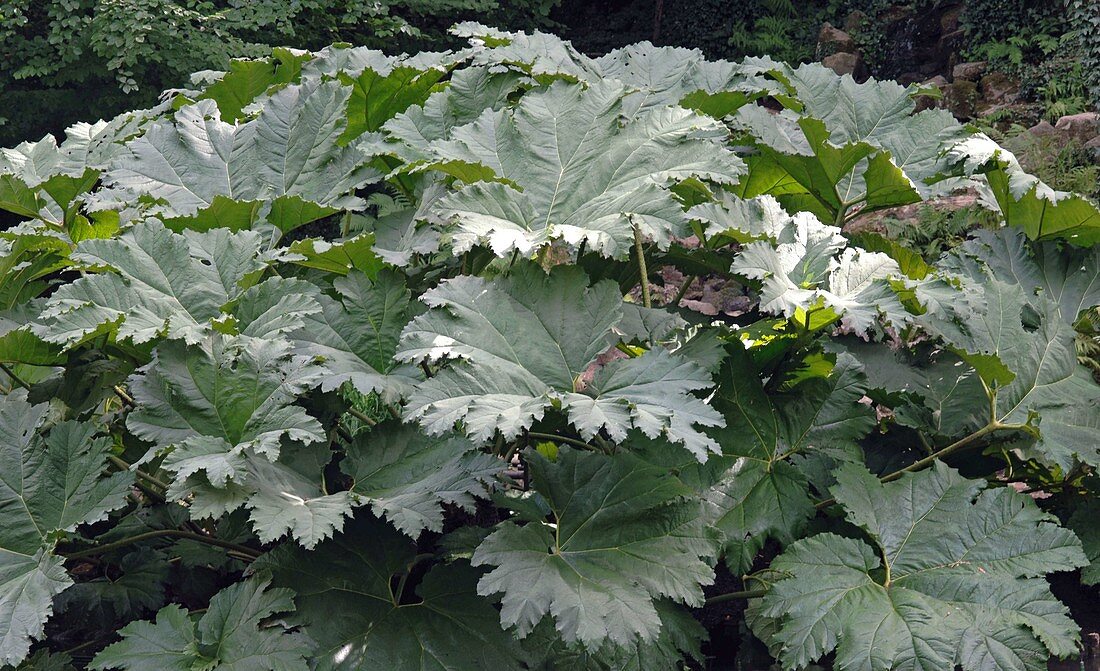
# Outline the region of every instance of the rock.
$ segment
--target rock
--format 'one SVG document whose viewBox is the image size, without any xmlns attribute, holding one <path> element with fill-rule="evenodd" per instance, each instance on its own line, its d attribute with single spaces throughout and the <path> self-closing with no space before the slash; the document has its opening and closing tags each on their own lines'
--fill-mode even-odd
<svg viewBox="0 0 1100 671">
<path fill-rule="evenodd" d="M 941 0 L 935 3 L 920 3 L 921 9 L 917 11 L 913 3 L 895 3 L 875 14 L 874 19 L 875 32 L 883 37 L 882 44 L 888 46 L 876 62 L 876 74 L 881 78 L 897 78 L 901 75 L 912 72 L 919 72 L 924 79 L 937 74 L 949 74 L 956 54 L 964 40 L 963 32 L 957 27 L 957 20 L 945 16 L 959 12 L 962 0 Z"/>
<path fill-rule="evenodd" d="M 852 37 L 846 32 L 835 27 L 830 22 L 825 22 L 822 26 L 818 36 L 817 51 L 819 58 L 838 53 L 858 53 L 858 47 Z"/>
<path fill-rule="evenodd" d="M 946 78 L 941 75 L 936 76 L 921 82 L 921 88 L 928 89 L 934 87 L 940 90 L 940 96 L 928 95 L 919 95 L 914 100 L 916 113 L 925 110 L 935 108 L 942 95 L 943 88 L 948 85 Z"/>
<path fill-rule="evenodd" d="M 984 61 L 979 61 L 975 62 L 966 62 L 955 65 L 952 71 L 952 76 L 955 81 L 962 80 L 976 82 L 980 80 L 986 69 L 988 64 Z"/>
<path fill-rule="evenodd" d="M 1037 123 L 1043 118 L 1043 111 L 1040 106 L 1033 103 L 1023 103 L 1019 102 L 1007 103 L 995 103 L 991 104 L 982 100 L 977 111 L 978 117 L 986 117 L 999 131 L 1006 132 L 1014 125 L 1028 127 Z"/>
<path fill-rule="evenodd" d="M 959 120 L 967 120 L 975 117 L 979 99 L 978 86 L 973 82 L 963 80 L 954 82 L 942 87 L 943 96 L 939 103 L 939 107 L 948 110 Z"/>
<path fill-rule="evenodd" d="M 822 64 L 840 75 L 850 75 L 858 81 L 864 81 L 867 77 L 866 69 L 861 55 L 853 53 L 842 52 L 829 55 L 822 60 Z"/>
<path fill-rule="evenodd" d="M 848 14 L 844 21 L 843 28 L 849 34 L 858 32 L 869 19 L 868 18 L 867 14 L 859 10 L 854 10 Z"/>
<path fill-rule="evenodd" d="M 1084 149 L 1091 151 L 1095 156 L 1100 157 L 1100 136 L 1098 136 L 1084 144 Z"/>
<path fill-rule="evenodd" d="M 961 3 L 946 7 L 943 14 L 940 19 L 941 32 L 945 35 L 954 32 L 959 29 L 959 21 L 963 8 Z"/>
<path fill-rule="evenodd" d="M 948 212 L 976 207 L 980 201 L 978 193 L 972 189 L 956 195 L 941 197 L 919 203 L 881 210 L 856 217 L 844 225 L 844 232 L 851 234 L 863 232 L 886 233 L 885 220 L 889 219 L 913 225 L 918 225 L 924 211 L 930 209 L 942 212 Z"/>
<path fill-rule="evenodd" d="M 1046 120 L 1043 120 L 1026 130 L 1031 135 L 1038 138 L 1058 136 L 1058 130 Z"/>
<path fill-rule="evenodd" d="M 1100 139 L 1100 114 L 1094 111 L 1060 117 L 1054 127 L 1062 133 L 1067 135 L 1080 142 L 1086 144 L 1095 139 Z"/>
<path fill-rule="evenodd" d="M 993 72 L 981 77 L 980 88 L 984 101 L 989 104 L 999 104 L 1012 103 L 1017 100 L 1019 91 L 1019 82 L 1006 74 L 999 72 Z"/>
</svg>

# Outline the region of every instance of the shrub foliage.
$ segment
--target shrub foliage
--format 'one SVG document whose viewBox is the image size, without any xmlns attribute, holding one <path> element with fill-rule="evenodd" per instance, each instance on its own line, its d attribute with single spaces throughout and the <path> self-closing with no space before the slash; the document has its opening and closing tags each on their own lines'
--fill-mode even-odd
<svg viewBox="0 0 1100 671">
<path fill-rule="evenodd" d="M 1048 657 L 1074 655 L 1079 633 L 1043 576 L 1081 568 L 1084 582 L 1098 580 L 1096 510 L 1100 388 L 1076 361 L 1074 325 L 1100 302 L 1100 214 L 1088 198 L 1055 191 L 1022 170 L 1013 155 L 941 110 L 915 111 L 916 88 L 837 76 L 819 65 L 707 61 L 697 52 L 639 44 L 590 60 L 556 38 L 459 24 L 469 49 L 401 57 L 339 45 L 314 53 L 280 50 L 204 78 L 201 88 L 167 92 L 160 104 L 2 151 L 0 206 L 14 218 L 0 238 L 0 663 L 24 669 L 485 669 L 675 669 L 703 658 L 699 607 L 747 598 L 746 624 L 788 670 L 832 656 L 838 669 L 1044 669 Z M 973 187 L 1001 220 L 931 263 L 893 239 L 850 231 L 870 213 Z M 682 299 L 696 276 L 718 278 L 745 297 L 739 310 Z M 661 285 L 673 269 L 687 276 L 684 291 Z M 715 593 L 716 574 L 733 577 L 735 593 Z"/>
</svg>

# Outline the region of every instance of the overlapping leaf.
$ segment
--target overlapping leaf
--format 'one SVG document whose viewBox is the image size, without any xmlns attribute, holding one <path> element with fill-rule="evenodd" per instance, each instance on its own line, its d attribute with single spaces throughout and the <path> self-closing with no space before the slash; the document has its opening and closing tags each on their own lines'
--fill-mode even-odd
<svg viewBox="0 0 1100 671">
<path fill-rule="evenodd" d="M 595 648 L 608 642 L 623 646 L 656 639 L 663 627 L 654 601 L 662 596 L 694 606 L 702 603 L 701 585 L 714 580 L 708 561 L 715 554 L 715 539 L 704 523 L 699 500 L 683 499 L 692 490 L 665 471 L 628 454 L 611 457 L 562 448 L 555 463 L 535 452 L 527 455 L 534 488 L 547 499 L 553 522 L 504 523 L 478 547 L 471 562 L 494 567 L 478 584 L 479 594 L 502 594 L 501 624 L 525 636 L 547 615 L 552 616 L 557 630 L 566 642 L 578 641 Z"/>
<path fill-rule="evenodd" d="M 110 444 L 109 438 L 93 438 L 96 431 L 92 425 L 73 422 L 58 423 L 44 437 L 39 429 L 49 407 L 44 404 L 31 406 L 22 392 L 0 396 L 0 536 L 0 664 L 16 664 L 29 652 L 30 640 L 42 637 L 44 622 L 52 611 L 52 598 L 72 584 L 59 558 L 50 554 L 59 536 L 83 524 L 103 520 L 110 511 L 122 506 L 132 480 L 128 473 L 102 477 Z"/>
<path fill-rule="evenodd" d="M 707 61 L 699 50 L 664 46 L 658 48 L 647 41 L 617 49 L 596 60 L 604 78 L 617 79 L 636 91 L 624 99 L 624 114 L 629 118 L 654 108 L 678 104 L 720 118 L 733 113 L 740 107 L 779 89 L 778 85 L 762 78 L 760 63 L 737 64 L 724 61 Z"/>
<path fill-rule="evenodd" d="M 1086 562 L 1078 540 L 1025 497 L 1007 489 L 982 490 L 983 482 L 967 480 L 940 463 L 933 468 L 884 485 L 858 465 L 841 468 L 833 492 L 852 522 L 864 530 L 872 543 L 825 533 L 793 544 L 771 567 L 788 576 L 771 587 L 760 611 L 764 619 L 774 619 L 773 643 L 785 668 L 797 669 L 835 650 L 838 668 L 865 671 L 881 669 L 944 669 L 959 666 L 967 671 L 1042 670 L 1050 655 L 1074 655 L 1078 631 L 1041 576 L 1049 572 L 1072 569 Z"/>
<path fill-rule="evenodd" d="M 983 134 L 977 134 L 951 144 L 946 157 L 962 175 L 985 174 L 987 193 L 986 203 L 999 211 L 1008 225 L 1021 228 L 1030 240 L 1052 240 L 1063 239 L 1078 247 L 1090 247 L 1100 242 L 1100 209 L 1086 197 L 1076 194 L 1058 191 L 1023 170 L 1016 157 Z"/>
<path fill-rule="evenodd" d="M 306 316 L 301 327 L 289 335 L 300 353 L 320 358 L 331 374 L 324 377 L 320 387 L 325 391 L 335 389 L 348 381 L 361 393 L 379 392 L 385 402 L 392 402 L 409 393 L 420 378 L 419 370 L 399 363 L 394 359 L 401 331 L 420 306 L 411 302 L 411 295 L 400 277 L 390 272 L 383 272 L 373 281 L 362 273 L 353 273 L 335 280 L 333 286 L 340 300 L 318 295 L 322 311 Z"/>
<path fill-rule="evenodd" d="M 452 279 L 422 296 L 431 309 L 406 326 L 396 357 L 405 361 L 459 359 L 416 388 L 405 411 L 431 433 L 447 431 L 461 421 L 468 435 L 481 441 L 500 431 L 506 438 L 518 435 L 552 407 L 560 408 L 586 438 L 606 430 L 616 441 L 623 438 L 634 427 L 651 436 L 663 434 L 673 441 L 685 444 L 701 461 L 718 447 L 692 425 L 717 426 L 722 418 L 691 392 L 711 386 L 710 375 L 696 364 L 658 348 L 636 358 L 612 361 L 599 370 L 586 386 L 580 378 L 606 348 L 608 334 L 622 317 L 621 297 L 615 284 L 606 281 L 589 288 L 587 276 L 577 268 L 556 268 L 548 275 L 535 265 L 518 265 L 509 276 L 491 282 L 469 276 Z"/>
<path fill-rule="evenodd" d="M 281 438 L 305 442 L 323 441 L 325 436 L 320 423 L 294 402 L 300 394 L 318 383 L 323 372 L 307 357 L 293 354 L 291 343 L 285 341 L 215 335 L 199 345 L 189 346 L 176 340 L 160 344 L 152 361 L 130 381 L 137 406 L 128 416 L 127 425 L 131 432 L 161 448 L 185 444 L 202 446 L 200 450 L 238 453 L 250 449 L 273 459 L 277 457 Z"/>
<path fill-rule="evenodd" d="M 186 610 L 174 604 L 159 610 L 155 622 L 135 621 L 120 629 L 122 640 L 109 646 L 97 655 L 89 668 L 100 670 L 144 671 L 149 668 L 188 671 L 200 668 L 212 671 L 257 671 L 261 669 L 276 671 L 306 671 L 309 667 L 305 661 L 309 652 L 308 639 L 279 623 L 266 623 L 271 616 L 294 611 L 293 591 L 281 588 L 269 588 L 271 578 L 254 578 L 228 586 L 212 598 L 209 608 L 194 622 Z"/>
<path fill-rule="evenodd" d="M 307 79 L 317 76 L 334 77 L 350 89 L 346 110 L 347 125 L 340 137 L 340 143 L 346 144 L 366 132 L 378 131 L 385 122 L 414 105 L 422 104 L 437 87 L 437 83 L 448 74 L 460 57 L 450 53 L 426 53 L 413 56 L 388 56 L 379 51 L 358 47 L 335 45 L 322 50 L 304 69 L 303 76 Z"/>
<path fill-rule="evenodd" d="M 849 245 L 839 228 L 823 224 L 810 213 L 799 213 L 778 225 L 768 224 L 761 229 L 751 225 L 741 233 L 747 236 L 775 235 L 772 240 L 748 243 L 734 261 L 730 270 L 751 279 L 761 281 L 760 300 L 762 309 L 789 317 L 821 307 L 829 308 L 842 317 L 843 322 L 857 332 L 866 332 L 880 315 L 899 326 L 908 320 L 907 313 L 887 280 L 902 275 L 897 263 L 884 253 L 867 251 Z M 727 226 L 738 225 L 744 216 L 736 210 L 723 218 L 710 211 L 704 214 Z"/>
<path fill-rule="evenodd" d="M 260 567 L 271 571 L 276 584 L 292 587 L 297 595 L 293 622 L 302 624 L 306 633 L 317 643 L 313 664 L 318 671 L 328 671 L 383 668 L 398 671 L 461 671 L 478 668 L 519 669 L 519 650 L 509 635 L 500 628 L 494 607 L 475 593 L 477 573 L 464 563 L 434 566 L 417 585 L 398 578 L 408 575 L 417 561 L 415 544 L 387 525 L 365 517 L 350 525 L 343 535 L 325 542 L 313 553 L 285 546 L 259 561 Z"/>
<path fill-rule="evenodd" d="M 258 538 L 268 543 L 288 534 L 309 549 L 341 530 L 356 507 L 366 507 L 412 538 L 424 530 L 441 531 L 444 505 L 472 511 L 477 496 L 483 496 L 502 466 L 496 457 L 472 452 L 473 446 L 463 438 L 452 436 L 430 438 L 412 428 L 386 424 L 360 436 L 348 445 L 340 469 L 351 481 L 344 491 L 328 492 L 321 476 L 332 456 L 325 447 L 284 448 L 276 462 L 247 450 L 226 452 L 220 443 L 188 442 L 166 459 L 164 467 L 178 476 L 169 493 L 174 498 L 191 498 L 191 512 L 194 517 L 218 517 L 245 505 Z"/>
<path fill-rule="evenodd" d="M 768 397 L 747 352 L 732 346 L 719 376 L 719 390 L 714 403 L 726 419 L 726 428 L 710 432 L 725 453 L 739 458 L 706 495 L 711 507 L 711 523 L 725 534 L 724 556 L 731 569 L 738 573 L 748 570 L 756 554 L 768 538 L 774 538 L 786 545 L 794 542 L 814 513 L 806 477 L 789 458 L 797 454 L 825 454 L 842 460 L 860 456 L 857 441 L 871 431 L 875 421 L 872 410 L 860 402 L 867 384 L 860 365 L 850 356 L 841 355 L 829 377 L 807 380 L 785 394 Z"/>
<path fill-rule="evenodd" d="M 101 197 L 109 200 L 146 196 L 154 201 L 149 211 L 179 227 L 201 228 L 226 227 L 235 229 L 250 228 L 261 217 L 285 232 L 339 210 L 360 208 L 364 203 L 350 193 L 355 188 L 378 177 L 356 146 L 340 147 L 336 140 L 347 125 L 346 108 L 349 91 L 338 83 L 312 81 L 279 89 L 266 100 L 257 118 L 239 126 L 221 121 L 215 101 L 203 101 L 181 108 L 173 121 L 158 122 L 127 146 L 128 154 L 117 158 L 105 175 L 105 181 L 115 189 Z"/>
<path fill-rule="evenodd" d="M 1014 234 L 1007 232 L 994 236 L 985 236 L 946 262 L 950 269 L 964 273 L 965 281 L 984 292 L 984 309 L 928 314 L 920 320 L 925 327 L 944 338 L 978 372 L 987 388 L 995 391 L 995 417 L 986 419 L 1006 424 L 1030 426 L 1040 436 L 1034 454 L 1049 463 L 1070 469 L 1076 459 L 1092 464 L 1100 458 L 1094 437 L 1100 425 L 1100 387 L 1077 361 L 1072 326 L 1064 318 L 1070 314 L 1072 320 L 1095 299 L 1095 268 L 1091 258 L 1082 259 L 1067 268 L 1048 258 L 1041 268 Z"/>
<path fill-rule="evenodd" d="M 211 321 L 222 316 L 222 308 L 240 295 L 250 282 L 249 276 L 263 267 L 259 257 L 261 237 L 253 232 L 230 233 L 226 230 L 214 230 L 201 234 L 188 231 L 181 235 L 173 233 L 156 221 L 135 226 L 118 238 L 86 241 L 79 245 L 72 257 L 86 265 L 109 271 L 85 276 L 62 287 L 50 297 L 34 330 L 46 341 L 71 346 L 101 334 L 114 332 L 117 338 L 142 343 L 163 336 L 196 344 L 211 331 Z"/>
<path fill-rule="evenodd" d="M 871 80 L 859 85 L 848 75 L 840 76 L 818 64 L 809 64 L 784 71 L 780 78 L 789 90 L 785 96 L 775 96 L 790 108 L 779 114 L 771 114 L 759 106 L 743 107 L 736 116 L 735 123 L 762 152 L 751 163 L 751 175 L 738 187 L 746 198 L 766 193 L 774 195 L 791 211 L 811 211 L 826 221 L 841 222 L 854 209 L 865 212 L 916 202 L 934 193 L 932 184 L 948 167 L 941 151 L 944 144 L 956 140 L 964 131 L 947 111 L 929 110 L 913 114 L 915 106 L 909 91 L 893 82 Z"/>
<path fill-rule="evenodd" d="M 673 236 L 687 236 L 687 219 L 679 202 L 666 187 L 691 176 L 731 184 L 743 173 L 743 163 L 722 143 L 727 131 L 712 120 L 676 107 L 660 108 L 622 123 L 620 119 L 624 88 L 613 83 L 594 83 L 587 87 L 557 83 L 546 90 L 528 93 L 514 109 L 484 112 L 473 124 L 454 130 L 451 140 L 432 145 L 433 167 L 472 183 L 440 201 L 436 212 L 454 221 L 453 248 L 458 254 L 477 244 L 487 245 L 500 257 L 515 250 L 524 255 L 558 237 L 574 245 L 582 241 L 605 256 L 623 258 L 631 248 L 635 228 L 665 249 Z"/>
</svg>

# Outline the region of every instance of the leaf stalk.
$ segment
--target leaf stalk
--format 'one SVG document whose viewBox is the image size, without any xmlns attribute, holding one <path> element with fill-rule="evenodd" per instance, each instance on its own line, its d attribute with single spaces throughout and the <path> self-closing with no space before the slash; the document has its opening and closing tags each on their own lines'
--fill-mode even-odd
<svg viewBox="0 0 1100 671">
<path fill-rule="evenodd" d="M 79 559 L 97 555 L 147 540 L 162 537 L 171 537 L 194 540 L 200 542 L 230 550 L 243 557 L 248 557 L 253 560 L 259 557 L 261 553 L 245 546 L 189 531 L 174 529 L 161 529 L 147 532 L 65 555 L 66 559 Z"/>
</svg>

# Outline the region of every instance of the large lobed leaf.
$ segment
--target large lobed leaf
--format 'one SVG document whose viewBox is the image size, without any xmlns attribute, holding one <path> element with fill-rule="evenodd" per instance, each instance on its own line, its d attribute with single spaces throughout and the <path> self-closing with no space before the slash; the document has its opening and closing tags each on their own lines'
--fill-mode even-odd
<svg viewBox="0 0 1100 671">
<path fill-rule="evenodd" d="M 505 277 L 492 281 L 463 276 L 448 281 L 421 297 L 431 308 L 405 327 L 396 357 L 405 361 L 459 359 L 416 388 L 405 411 L 431 433 L 447 432 L 460 420 L 469 436 L 484 441 L 498 431 L 506 438 L 517 436 L 553 406 L 560 409 L 586 439 L 604 430 L 618 441 L 633 427 L 651 436 L 663 435 L 688 447 L 701 461 L 718 446 L 693 426 L 720 426 L 722 418 L 691 392 L 711 386 L 710 375 L 697 364 L 657 348 L 636 358 L 615 360 L 603 366 L 586 385 L 581 377 L 608 346 L 611 330 L 622 319 L 621 296 L 615 284 L 604 281 L 589 288 L 587 276 L 578 268 L 557 267 L 548 275 L 532 264 L 522 264 Z"/>
<path fill-rule="evenodd" d="M 1087 563 L 1078 540 L 1026 497 L 1004 488 L 982 491 L 984 482 L 967 480 L 940 462 L 930 469 L 885 485 L 858 465 L 840 468 L 833 493 L 850 521 L 866 533 L 871 543 L 827 533 L 794 543 L 771 567 L 785 576 L 765 595 L 754 627 L 775 626 L 772 643 L 786 669 L 800 668 L 835 649 L 839 669 L 869 671 L 885 668 L 928 671 L 960 666 L 967 671 L 1043 670 L 1050 655 L 1067 656 L 1075 653 L 1078 633 L 1065 607 L 1052 596 L 1043 577 L 1048 572 L 1072 569 Z"/>
<path fill-rule="evenodd" d="M 432 567 L 417 586 L 398 579 L 409 574 L 417 560 L 415 544 L 389 526 L 364 515 L 346 528 L 345 533 L 322 544 L 314 553 L 286 546 L 261 559 L 258 567 L 272 572 L 275 584 L 293 588 L 297 595 L 294 620 L 317 644 L 313 659 L 317 671 L 349 671 L 361 669 L 392 669 L 396 671 L 461 671 L 478 668 L 519 668 L 519 652 L 512 638 L 498 626 L 498 615 L 490 603 L 476 595 L 476 572 L 463 562 Z"/>
<path fill-rule="evenodd" d="M 306 658 L 310 650 L 308 638 L 289 630 L 282 623 L 267 624 L 272 615 L 294 611 L 293 591 L 280 588 L 269 588 L 271 578 L 253 578 L 227 587 L 211 598 L 209 608 L 194 622 L 186 610 L 174 604 L 159 610 L 155 622 L 133 621 L 120 630 L 121 640 L 109 646 L 96 655 L 89 668 L 99 670 L 143 671 L 150 668 L 187 671 L 202 668 L 211 671 L 307 671 Z"/>
<path fill-rule="evenodd" d="M 621 122 L 624 88 L 613 83 L 594 83 L 587 87 L 559 83 L 546 90 L 526 94 L 516 108 L 484 112 L 475 122 L 454 130 L 450 139 L 432 144 L 432 166 L 470 184 L 438 202 L 437 213 L 454 221 L 454 253 L 462 253 L 476 244 L 484 244 L 500 257 L 515 250 L 524 255 L 558 237 L 574 245 L 583 242 L 606 257 L 623 258 L 631 248 L 635 229 L 665 249 L 673 237 L 689 234 L 683 208 L 667 187 L 692 176 L 727 184 L 736 181 L 743 171 L 743 163 L 723 144 L 727 131 L 712 120 L 673 106 L 660 108 Z"/>
<path fill-rule="evenodd" d="M 477 548 L 471 563 L 495 567 L 477 584 L 480 595 L 502 594 L 501 624 L 525 636 L 548 614 L 564 640 L 596 648 L 608 642 L 622 647 L 656 639 L 663 625 L 654 600 L 663 597 L 697 606 L 702 604 L 702 585 L 714 580 L 709 562 L 717 552 L 714 534 L 705 524 L 700 501 L 686 497 L 692 490 L 666 471 L 630 455 L 604 456 L 562 447 L 554 463 L 534 451 L 527 456 L 534 489 L 546 499 L 552 522 L 504 523 Z"/>
<path fill-rule="evenodd" d="M 28 654 L 31 640 L 42 637 L 43 625 L 52 612 L 52 599 L 73 583 L 59 559 L 50 553 L 62 534 L 75 531 L 79 525 L 101 521 L 112 511 L 123 505 L 133 477 L 125 472 L 102 478 L 112 441 L 106 438 L 95 438 L 96 428 L 88 423 L 64 422 L 45 432 L 41 428 L 49 406 L 28 404 L 25 393 L 17 392 L 0 397 L 0 568 L 0 664 L 16 664 Z"/>
</svg>

